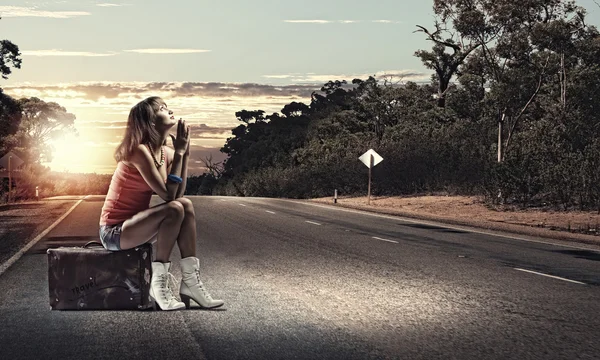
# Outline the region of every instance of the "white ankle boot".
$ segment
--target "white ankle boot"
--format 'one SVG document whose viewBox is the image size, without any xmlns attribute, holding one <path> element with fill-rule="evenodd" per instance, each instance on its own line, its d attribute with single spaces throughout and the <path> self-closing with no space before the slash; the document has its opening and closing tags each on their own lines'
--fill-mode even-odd
<svg viewBox="0 0 600 360">
<path fill-rule="evenodd" d="M 169 284 L 169 279 L 174 276 L 169 273 L 170 263 L 152 262 L 152 273 L 150 295 L 155 301 L 155 310 L 157 306 L 163 310 L 175 310 L 184 308 L 185 304 L 177 300 L 174 296 L 171 288 Z"/>
<path fill-rule="evenodd" d="M 190 307 L 190 300 L 192 300 L 199 304 L 203 308 L 214 308 L 222 306 L 225 303 L 221 300 L 214 300 L 204 287 L 200 279 L 199 270 L 199 259 L 195 257 L 188 257 L 181 260 L 182 279 L 180 287 L 180 296 L 187 309 Z"/>
</svg>

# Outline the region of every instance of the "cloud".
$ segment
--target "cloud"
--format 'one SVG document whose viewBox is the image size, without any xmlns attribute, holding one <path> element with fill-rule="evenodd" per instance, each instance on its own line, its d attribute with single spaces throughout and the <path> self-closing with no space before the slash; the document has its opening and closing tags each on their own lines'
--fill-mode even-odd
<svg viewBox="0 0 600 360">
<path fill-rule="evenodd" d="M 52 84 L 36 84 L 28 83 L 14 84 L 3 88 L 8 95 L 17 98 L 37 97 L 47 102 L 55 101 L 76 115 L 78 125 L 96 120 L 112 124 L 95 125 L 112 128 L 113 135 L 118 132 L 117 123 L 126 121 L 131 107 L 145 98 L 151 96 L 161 96 L 174 112 L 177 118 L 181 117 L 199 126 L 198 130 L 226 138 L 225 134 L 239 123 L 234 113 L 241 110 L 263 110 L 268 114 L 281 111 L 283 107 L 293 101 L 309 103 L 312 92 L 319 90 L 323 84 L 271 85 L 248 83 L 231 83 L 171 82 L 117 82 L 80 82 L 76 83 Z M 204 124 L 209 127 L 200 126 Z"/>
<path fill-rule="evenodd" d="M 127 52 L 131 52 L 147 54 L 178 54 L 199 53 L 209 52 L 212 50 L 194 49 L 178 49 L 156 48 L 150 48 L 148 49 L 140 49 L 124 50 Z"/>
<path fill-rule="evenodd" d="M 209 126 L 206 124 L 190 124 L 190 130 L 192 133 L 211 134 L 213 135 L 218 134 L 231 134 L 231 130 L 235 128 L 235 126 L 223 127 L 215 127 Z"/>
<path fill-rule="evenodd" d="M 312 73 L 300 74 L 296 73 L 292 74 L 287 74 L 265 75 L 262 77 L 276 79 L 289 79 L 290 82 L 295 83 L 304 83 L 323 84 L 329 81 L 342 80 L 350 81 L 357 78 L 360 79 L 368 79 L 370 75 L 378 79 L 392 79 L 410 81 L 427 81 L 430 77 L 430 75 L 419 71 L 409 70 L 386 70 L 384 71 L 380 71 L 373 74 L 364 73 L 360 74 L 356 73 L 352 74 L 318 74 Z"/>
<path fill-rule="evenodd" d="M 350 82 L 356 78 L 365 80 L 372 76 L 382 80 L 426 82 L 430 80 L 430 74 L 405 68 L 404 70 L 386 70 L 373 73 L 349 73 L 327 74 L 304 73 L 274 74 L 263 75 L 265 78 L 287 81 L 287 85 L 249 83 L 203 82 L 85 82 L 45 85 L 28 83 L 14 84 L 3 88 L 14 97 L 38 97 L 48 101 L 58 101 L 61 105 L 74 104 L 79 108 L 88 109 L 107 107 L 111 110 L 103 113 L 113 119 L 126 117 L 131 106 L 148 96 L 156 95 L 164 98 L 171 108 L 171 99 L 175 100 L 174 106 L 179 109 L 186 109 L 186 116 L 203 121 L 207 121 L 213 118 L 215 114 L 222 114 L 226 110 L 232 118 L 235 111 L 246 109 L 280 110 L 282 106 L 293 101 L 309 101 L 312 93 L 319 90 L 327 81 L 344 80 Z"/>
<path fill-rule="evenodd" d="M 39 10 L 35 7 L 4 6 L 0 6 L 0 17 L 34 17 L 57 18 L 70 18 L 78 16 L 85 16 L 92 14 L 88 12 L 76 11 L 49 11 Z"/>
<path fill-rule="evenodd" d="M 389 70 L 387 71 L 381 71 L 373 74 L 377 79 L 393 78 L 400 79 L 408 81 L 429 81 L 431 74 L 418 71 L 410 70 Z M 363 78 L 368 78 L 368 76 L 364 76 Z"/>
<path fill-rule="evenodd" d="M 115 128 L 113 129 L 120 128 L 125 128 L 126 126 L 126 121 L 86 121 L 84 124 L 85 127 L 104 128 Z"/>
<path fill-rule="evenodd" d="M 117 53 L 114 52 L 106 53 L 82 52 L 78 51 L 63 51 L 59 49 L 51 49 L 49 50 L 38 50 L 22 51 L 22 55 L 27 56 L 72 56 L 95 57 L 115 56 Z"/>
<path fill-rule="evenodd" d="M 229 96 L 240 97 L 259 97 L 263 96 L 280 97 L 289 97 L 293 96 L 302 97 L 310 97 L 311 92 L 321 87 L 309 85 L 287 85 L 281 86 L 251 83 L 196 82 L 154 82 L 152 83 L 135 83 L 77 84 L 69 86 L 73 90 L 86 93 L 86 98 L 95 99 L 102 97 L 114 98 L 122 95 L 131 94 L 139 94 L 149 92 L 155 92 L 166 93 L 171 97 L 213 97 L 222 99 Z"/>
<path fill-rule="evenodd" d="M 291 23 L 316 23 L 320 24 L 331 23 L 334 21 L 324 20 L 284 20 L 284 22 Z"/>
<path fill-rule="evenodd" d="M 190 160 L 190 173 L 202 174 L 205 170 L 201 163 L 191 163 L 211 155 L 214 161 L 221 161 L 226 156 L 218 151 L 230 136 L 232 130 L 241 124 L 234 113 L 241 110 L 263 110 L 268 114 L 281 111 L 283 107 L 293 101 L 309 103 L 311 93 L 320 89 L 320 86 L 305 84 L 280 86 L 250 83 L 197 82 L 79 82 L 78 83 L 46 84 L 22 83 L 3 87 L 4 92 L 12 97 L 19 98 L 36 96 L 47 102 L 56 102 L 76 116 L 75 127 L 80 135 L 77 143 L 86 148 L 93 148 L 93 158 L 59 163 L 59 157 L 51 167 L 55 170 L 70 169 L 71 172 L 85 172 L 110 173 L 114 171 L 115 163 L 112 157 L 115 148 L 124 136 L 128 115 L 132 106 L 149 96 L 156 95 L 162 97 L 173 111 L 176 118 L 184 118 L 191 129 L 192 141 L 192 153 Z"/>
<path fill-rule="evenodd" d="M 110 139 L 122 139 L 127 126 L 127 121 L 110 122 L 104 121 L 77 121 L 76 128 L 80 134 L 86 137 L 95 137 L 100 139 L 103 143 Z M 206 140 L 215 140 L 220 143 L 225 143 L 225 139 L 231 136 L 231 131 L 238 125 L 222 126 L 210 126 L 204 123 L 195 124 L 186 122 L 190 127 L 191 137 L 194 143 Z M 172 140 L 168 140 L 169 145 Z"/>
<path fill-rule="evenodd" d="M 196 96 L 200 95 L 213 97 L 228 96 L 251 97 L 267 96 L 278 97 L 288 97 L 293 96 L 306 97 L 310 97 L 310 93 L 318 88 L 310 85 L 289 85 L 281 86 L 251 83 L 232 83 L 210 82 L 206 83 L 194 82 L 184 82 L 178 86 L 166 87 L 171 91 L 180 96 L 188 96 L 186 95 Z"/>
<path fill-rule="evenodd" d="M 153 83 L 133 82 L 113 83 L 70 83 L 50 85 L 17 84 L 4 87 L 5 93 L 15 98 L 29 98 L 34 96 L 48 102 L 52 101 L 58 103 L 77 116 L 76 124 L 83 125 L 91 121 L 101 121 L 105 124 L 94 124 L 94 127 L 101 127 L 106 129 L 86 130 L 90 138 L 94 138 L 94 131 L 100 131 L 114 138 L 124 133 L 121 127 L 126 120 L 132 106 L 147 97 L 156 95 L 162 97 L 173 111 L 176 118 L 183 117 L 190 125 L 195 124 L 195 132 L 215 137 L 204 141 L 211 146 L 222 145 L 231 132 L 239 123 L 234 113 L 241 110 L 263 110 L 268 114 L 281 111 L 283 107 L 293 101 L 309 103 L 311 92 L 320 90 L 320 86 L 302 85 L 275 86 L 271 85 L 220 83 Z"/>
<path fill-rule="evenodd" d="M 286 79 L 292 77 L 292 75 L 265 75 L 262 77 L 269 78 L 282 79 Z"/>
<path fill-rule="evenodd" d="M 321 24 L 340 23 L 344 24 L 361 23 L 366 21 L 364 20 L 283 20 L 284 22 L 289 23 L 304 23 Z M 401 23 L 401 21 L 385 20 L 373 20 L 370 22 L 377 23 Z"/>
</svg>

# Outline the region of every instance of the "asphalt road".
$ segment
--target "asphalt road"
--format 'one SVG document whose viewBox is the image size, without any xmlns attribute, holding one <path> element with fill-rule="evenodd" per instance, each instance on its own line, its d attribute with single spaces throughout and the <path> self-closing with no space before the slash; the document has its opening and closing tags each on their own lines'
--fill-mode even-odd
<svg viewBox="0 0 600 360">
<path fill-rule="evenodd" d="M 87 198 L 51 232 L 0 276 L 0 359 L 152 359 L 157 358 L 212 359 L 600 359 L 600 250 L 592 246 L 568 244 L 527 237 L 498 236 L 466 229 L 285 200 L 220 197 L 194 197 L 199 236 L 198 249 L 204 281 L 214 297 L 226 301 L 223 309 L 210 311 L 196 309 L 173 312 L 145 311 L 51 311 L 48 302 L 46 247 L 81 244 L 97 238 L 97 224 L 103 197 Z M 172 258 L 176 279 L 180 279 L 177 250 Z"/>
</svg>

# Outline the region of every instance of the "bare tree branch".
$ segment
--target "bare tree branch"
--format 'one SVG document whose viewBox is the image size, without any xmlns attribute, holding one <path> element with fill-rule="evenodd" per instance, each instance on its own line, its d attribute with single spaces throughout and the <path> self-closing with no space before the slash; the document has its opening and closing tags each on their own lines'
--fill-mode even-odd
<svg viewBox="0 0 600 360">
<path fill-rule="evenodd" d="M 218 178 L 223 174 L 224 170 L 224 166 L 222 161 L 214 163 L 212 158 L 212 154 L 209 154 L 209 155 L 199 160 L 204 163 L 204 165 L 208 170 L 209 174 L 211 174 L 214 178 Z"/>
<path fill-rule="evenodd" d="M 504 151 L 505 152 L 507 151 L 510 141 L 517 125 L 519 121 L 522 117 L 525 112 L 533 101 L 539 92 L 541 88 L 545 74 L 545 71 L 549 62 L 550 56 L 547 56 L 545 64 L 539 77 L 537 86 L 535 90 L 525 105 L 521 110 L 511 125 L 508 134 L 505 144 Z"/>
</svg>

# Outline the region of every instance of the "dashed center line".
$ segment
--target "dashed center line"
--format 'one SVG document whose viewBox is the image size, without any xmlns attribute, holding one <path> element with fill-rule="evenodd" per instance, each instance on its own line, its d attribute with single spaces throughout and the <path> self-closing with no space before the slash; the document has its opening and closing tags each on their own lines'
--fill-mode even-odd
<svg viewBox="0 0 600 360">
<path fill-rule="evenodd" d="M 530 273 L 555 279 L 573 283 L 583 285 L 588 285 L 585 283 L 569 279 L 551 275 L 530 270 L 519 268 L 514 268 L 515 270 Z M 384 241 L 392 243 L 398 243 L 398 241 L 386 239 L 378 237 L 371 237 L 377 240 Z M 312 221 L 307 220 L 304 222 L 320 226 L 323 224 Z M 272 214 L 276 214 L 273 211 L 265 210 L 265 212 Z M 240 206 L 246 207 L 247 205 L 239 203 Z M 222 199 L 220 201 L 226 201 L 228 200 Z M 346 229 L 345 231 L 350 231 Z"/>
<path fill-rule="evenodd" d="M 530 273 L 543 276 L 552 278 L 577 284 L 586 285 L 585 283 L 560 277 L 542 273 L 530 270 L 523 269 L 519 268 L 513 268 L 516 270 Z"/>
<path fill-rule="evenodd" d="M 373 237 L 371 238 L 375 239 L 388 242 L 394 243 L 398 243 L 397 241 L 385 239 L 377 237 Z"/>
</svg>

